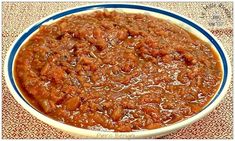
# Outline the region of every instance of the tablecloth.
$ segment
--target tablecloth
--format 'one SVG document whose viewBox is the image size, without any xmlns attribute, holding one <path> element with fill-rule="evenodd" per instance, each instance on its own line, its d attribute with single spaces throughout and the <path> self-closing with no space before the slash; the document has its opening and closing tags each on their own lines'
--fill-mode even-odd
<svg viewBox="0 0 235 141">
<path fill-rule="evenodd" d="M 155 2 L 147 3 L 143 3 L 144 4 L 163 8 L 177 12 L 196 21 L 212 32 L 222 43 L 229 56 L 231 63 L 233 56 L 232 51 L 233 45 L 232 36 L 232 10 L 233 6 L 232 2 L 222 2 L 218 3 L 204 2 L 174 2 L 176 3 L 168 2 Z M 10 93 L 6 85 L 4 78 L 4 74 L 2 72 L 2 138 L 5 139 L 72 139 L 76 137 L 74 137 L 50 126 L 42 122 L 31 115 L 18 104 Z M 56 12 L 73 7 L 89 4 L 93 4 L 94 3 L 71 2 L 3 2 L 2 5 L 2 64 L 4 64 L 4 59 L 8 49 L 19 34 L 30 25 L 44 17 Z M 232 84 L 230 86 L 226 96 L 219 106 L 207 116 L 195 123 L 187 127 L 163 137 L 161 138 L 170 139 L 229 139 L 233 138 L 233 115 Z"/>
</svg>

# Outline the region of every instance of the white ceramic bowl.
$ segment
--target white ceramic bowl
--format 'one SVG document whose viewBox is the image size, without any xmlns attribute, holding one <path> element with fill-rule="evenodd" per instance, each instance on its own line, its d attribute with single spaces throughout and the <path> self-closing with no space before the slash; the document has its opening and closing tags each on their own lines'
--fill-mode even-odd
<svg viewBox="0 0 235 141">
<path fill-rule="evenodd" d="M 39 21 L 31 26 L 22 33 L 15 41 L 10 48 L 8 52 L 6 57 L 4 70 L 6 82 L 9 89 L 11 93 L 17 101 L 19 103 L 29 112 L 40 120 L 54 127 L 62 130 L 78 137 L 83 138 L 134 138 L 159 137 L 170 133 L 186 126 L 195 122 L 205 116 L 210 112 L 218 105 L 225 95 L 231 80 L 231 68 L 227 54 L 224 50 L 222 44 L 207 30 L 200 25 L 196 23 L 190 19 L 179 14 L 165 9 L 160 8 L 141 5 L 131 4 L 122 4 L 101 4 L 78 7 L 66 10 L 49 16 Z M 150 15 L 167 20 L 170 22 L 174 23 L 192 33 L 204 41 L 210 44 L 214 49 L 219 56 L 222 66 L 223 73 L 223 77 L 222 82 L 217 92 L 210 102 L 205 106 L 203 110 L 195 115 L 187 119 L 171 125 L 157 129 L 141 131 L 129 132 L 119 132 L 97 131 L 79 128 L 62 123 L 52 119 L 48 117 L 41 113 L 30 105 L 21 93 L 17 87 L 15 83 L 13 72 L 14 61 L 19 49 L 26 40 L 35 33 L 42 24 L 46 24 L 57 21 L 59 19 L 65 16 L 73 14 L 79 14 L 84 13 L 91 12 L 99 9 L 104 9 L 121 11 L 125 12 L 150 14 Z"/>
</svg>

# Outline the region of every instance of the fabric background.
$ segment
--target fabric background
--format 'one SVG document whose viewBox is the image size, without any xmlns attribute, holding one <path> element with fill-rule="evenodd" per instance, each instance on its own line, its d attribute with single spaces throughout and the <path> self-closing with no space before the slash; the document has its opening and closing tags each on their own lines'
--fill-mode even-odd
<svg viewBox="0 0 235 141">
<path fill-rule="evenodd" d="M 228 52 L 231 63 L 233 55 L 232 52 L 233 45 L 232 38 L 232 14 L 233 2 L 221 3 L 199 3 L 195 2 L 191 3 L 186 2 L 182 3 L 179 2 L 175 3 L 170 3 L 156 2 L 154 3 L 141 3 L 144 4 L 159 7 L 174 11 L 192 19 L 211 31 L 222 43 L 226 51 Z M 10 93 L 5 83 L 4 74 L 2 74 L 2 138 L 5 139 L 60 139 L 75 138 L 40 121 L 31 115 L 16 102 Z M 80 6 L 88 3 L 75 2 L 69 3 L 46 2 L 40 3 L 36 2 L 32 3 L 27 3 L 21 2 L 17 3 L 9 2 L 4 2 L 2 6 L 2 16 L 3 20 L 2 25 L 2 64 L 4 64 L 4 59 L 7 51 L 13 42 L 20 33 L 30 25 L 44 17 L 56 12 L 73 7 Z M 233 112 L 232 89 L 232 84 L 230 87 L 225 98 L 217 108 L 206 117 L 191 125 L 176 132 L 163 137 L 161 138 L 174 139 L 190 139 L 233 139 Z"/>
</svg>

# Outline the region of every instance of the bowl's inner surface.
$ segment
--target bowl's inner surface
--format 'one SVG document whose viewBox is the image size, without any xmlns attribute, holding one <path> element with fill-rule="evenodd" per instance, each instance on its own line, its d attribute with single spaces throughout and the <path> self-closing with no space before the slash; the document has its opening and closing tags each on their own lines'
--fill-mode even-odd
<svg viewBox="0 0 235 141">
<path fill-rule="evenodd" d="M 183 120 L 200 112 L 216 93 L 221 83 L 222 76 L 221 63 L 217 55 L 212 48 L 212 47 L 187 31 L 167 21 L 143 14 L 133 14 L 114 12 L 116 11 L 109 12 L 105 10 L 86 14 L 68 16 L 54 23 L 41 26 L 38 32 L 30 38 L 20 49 L 14 64 L 14 76 L 18 87 L 29 102 L 39 110 L 45 114 L 55 119 L 77 127 L 86 128 L 94 130 L 102 130 L 126 132 L 130 131 L 152 129 L 160 128 Z"/>
</svg>

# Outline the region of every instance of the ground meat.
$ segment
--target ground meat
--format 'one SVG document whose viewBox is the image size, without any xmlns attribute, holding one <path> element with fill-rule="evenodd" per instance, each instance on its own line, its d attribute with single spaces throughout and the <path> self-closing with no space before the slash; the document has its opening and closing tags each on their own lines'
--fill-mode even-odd
<svg viewBox="0 0 235 141">
<path fill-rule="evenodd" d="M 15 68 L 14 72 L 17 83 L 23 93 L 36 108 L 47 115 L 57 120 L 74 126 L 96 130 L 106 130 L 122 132 L 127 132 L 136 130 L 153 129 L 160 128 L 192 116 L 200 111 L 208 102 L 215 93 L 220 85 L 222 74 L 220 63 L 218 58 L 210 46 L 183 29 L 169 22 L 148 15 L 138 14 L 119 13 L 115 11 L 97 11 L 87 14 L 68 16 L 54 23 L 40 27 L 39 31 L 34 35 L 23 45 L 18 54 L 15 63 Z"/>
</svg>

